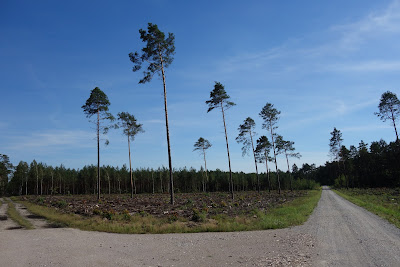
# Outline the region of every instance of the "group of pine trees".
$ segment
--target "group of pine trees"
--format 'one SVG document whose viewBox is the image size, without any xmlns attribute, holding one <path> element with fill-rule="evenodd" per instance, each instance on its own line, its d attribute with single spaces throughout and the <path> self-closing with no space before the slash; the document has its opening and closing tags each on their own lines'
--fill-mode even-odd
<svg viewBox="0 0 400 267">
<path fill-rule="evenodd" d="M 167 144 L 168 148 L 169 181 L 170 203 L 174 203 L 174 183 L 169 132 L 165 69 L 172 63 L 175 50 L 174 42 L 175 38 L 172 33 L 168 33 L 168 38 L 164 33 L 159 30 L 157 25 L 149 23 L 147 30 L 140 29 L 139 31 L 141 40 L 146 44 L 140 52 L 130 53 L 129 57 L 134 66 L 132 70 L 135 72 L 141 69 L 143 64 L 148 64 L 142 79 L 138 82 L 141 83 L 151 82 L 153 75 L 157 73 L 162 77 L 163 85 Z M 243 149 L 244 155 L 249 150 L 250 144 L 256 168 L 257 184 L 257 190 L 260 191 L 261 187 L 258 173 L 257 162 L 265 162 L 267 168 L 268 186 L 270 191 L 272 186 L 269 177 L 268 161 L 272 159 L 269 155 L 272 146 L 273 155 L 277 177 L 277 187 L 280 194 L 281 188 L 279 174 L 276 159 L 277 154 L 281 153 L 285 153 L 288 166 L 288 171 L 290 174 L 289 162 L 288 157 L 292 156 L 299 157 L 299 153 L 294 153 L 293 142 L 283 140 L 282 136 L 278 136 L 275 131 L 280 112 L 275 109 L 272 104 L 268 103 L 259 114 L 264 121 L 263 128 L 269 131 L 272 142 L 270 142 L 266 136 L 261 136 L 255 147 L 253 138 L 255 134 L 254 130 L 255 124 L 254 120 L 248 117 L 243 124 L 239 126 L 239 135 L 236 140 L 240 143 L 243 143 Z M 100 200 L 101 186 L 100 161 L 100 138 L 101 132 L 106 133 L 112 127 L 116 128 L 122 127 L 125 134 L 128 138 L 131 190 L 132 198 L 135 190 L 134 180 L 132 177 L 132 169 L 130 153 L 130 140 L 134 138 L 137 133 L 143 132 L 141 124 L 138 124 L 134 116 L 126 112 L 118 113 L 118 117 L 119 123 L 113 125 L 112 122 L 116 119 L 108 111 L 108 107 L 110 103 L 106 95 L 99 87 L 92 90 L 89 98 L 82 107 L 87 117 L 96 116 L 94 121 L 96 128 L 98 157 L 97 180 L 97 195 Z M 226 110 L 235 105 L 230 99 L 223 85 L 216 81 L 214 88 L 210 93 L 210 99 L 205 102 L 209 107 L 207 112 L 217 109 L 221 109 L 225 134 L 228 160 L 229 174 L 229 188 L 232 198 L 234 197 L 234 184 L 230 160 L 228 136 L 226 128 L 225 114 Z M 204 156 L 205 170 L 202 185 L 204 192 L 208 181 L 208 173 L 206 165 L 206 150 L 211 146 L 210 142 L 202 137 L 195 143 L 195 150 L 200 150 Z M 292 183 L 290 179 L 290 189 L 292 189 Z"/>
</svg>

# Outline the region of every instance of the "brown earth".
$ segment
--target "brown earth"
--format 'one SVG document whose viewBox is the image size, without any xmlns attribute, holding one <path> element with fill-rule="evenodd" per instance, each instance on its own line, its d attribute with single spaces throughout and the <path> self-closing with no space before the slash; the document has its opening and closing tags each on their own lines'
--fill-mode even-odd
<svg viewBox="0 0 400 267">
<path fill-rule="evenodd" d="M 230 194 L 218 192 L 216 193 L 184 193 L 175 195 L 175 203 L 172 207 L 169 203 L 169 194 L 136 194 L 132 200 L 129 195 L 104 195 L 99 202 L 95 195 L 52 196 L 24 196 L 20 199 L 51 207 L 54 207 L 63 212 L 69 213 L 73 213 L 86 216 L 91 216 L 109 212 L 122 214 L 127 213 L 131 215 L 140 214 L 149 214 L 158 217 L 166 217 L 175 216 L 190 219 L 193 215 L 193 210 L 203 211 L 210 216 L 222 214 L 232 217 L 239 215 L 247 215 L 251 214 L 256 210 L 267 211 L 271 208 L 292 200 L 307 193 L 306 191 L 283 191 L 280 195 L 275 192 L 263 192 L 260 194 L 251 191 L 249 192 L 239 192 L 235 194 L 235 200 L 231 199 Z"/>
</svg>

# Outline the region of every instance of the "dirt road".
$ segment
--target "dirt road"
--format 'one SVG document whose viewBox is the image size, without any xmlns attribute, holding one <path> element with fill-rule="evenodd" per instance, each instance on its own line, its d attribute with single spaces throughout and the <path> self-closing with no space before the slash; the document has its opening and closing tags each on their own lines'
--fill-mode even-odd
<svg viewBox="0 0 400 267">
<path fill-rule="evenodd" d="M 400 230 L 377 216 L 343 199 L 333 192 L 328 187 L 324 187 L 320 201 L 318 206 L 305 225 L 298 227 L 300 231 L 310 234 L 316 238 L 316 257 L 314 260 L 314 266 L 400 266 Z"/>
<path fill-rule="evenodd" d="M 0 230 L 0 266 L 227 266 L 361 266 L 400 266 L 400 230 L 366 211 L 344 200 L 325 187 L 318 207 L 305 225 L 289 229 L 230 233 L 169 234 L 159 235 L 130 235 L 89 232 L 66 228 L 62 229 L 8 230 Z"/>
</svg>

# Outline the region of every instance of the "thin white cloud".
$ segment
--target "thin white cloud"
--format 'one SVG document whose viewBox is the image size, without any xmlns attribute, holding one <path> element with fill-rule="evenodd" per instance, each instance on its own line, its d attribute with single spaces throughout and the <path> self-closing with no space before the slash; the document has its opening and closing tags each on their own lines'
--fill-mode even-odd
<svg viewBox="0 0 400 267">
<path fill-rule="evenodd" d="M 6 149 L 15 150 L 38 149 L 45 149 L 49 148 L 56 149 L 84 147 L 92 146 L 92 144 L 87 144 L 93 139 L 94 135 L 92 132 L 90 132 L 79 130 L 58 130 L 54 131 L 45 132 L 37 133 L 33 133 L 29 135 L 23 136 L 14 136 L 9 138 L 9 144 Z"/>
<path fill-rule="evenodd" d="M 307 114 L 314 114 L 316 115 L 309 116 L 303 119 L 297 119 L 290 123 L 285 126 L 281 127 L 283 129 L 287 129 L 296 128 L 300 126 L 304 126 L 320 121 L 348 115 L 352 113 L 377 104 L 377 99 L 372 99 L 361 101 L 358 99 L 354 99 L 350 102 L 342 99 L 337 100 L 333 100 L 329 102 L 324 102 L 314 106 L 319 112 L 307 112 Z M 321 110 L 325 110 L 325 112 L 320 112 Z"/>
<path fill-rule="evenodd" d="M 400 1 L 396 0 L 383 10 L 379 12 L 370 13 L 360 20 L 345 24 L 338 25 L 334 25 L 322 32 L 317 32 L 301 38 L 292 38 L 277 47 L 273 47 L 263 51 L 245 52 L 223 60 L 217 63 L 217 68 L 220 73 L 234 73 L 238 71 L 249 71 L 253 72 L 260 71 L 269 75 L 286 75 L 289 73 L 302 73 L 334 71 L 359 72 L 384 71 L 396 71 L 400 70 L 400 61 L 396 60 L 369 60 L 342 62 L 343 56 L 350 59 L 353 52 L 358 50 L 363 43 L 372 40 L 380 41 L 396 37 L 400 30 Z M 312 40 L 316 41 L 311 45 L 306 45 Z"/>
<path fill-rule="evenodd" d="M 380 124 L 382 125 L 374 124 L 370 124 L 368 125 L 364 125 L 348 127 L 343 127 L 341 130 L 341 131 L 346 132 L 361 132 L 378 130 L 383 129 L 393 128 L 392 126 L 388 125 Z"/>
<path fill-rule="evenodd" d="M 400 2 L 396 0 L 391 3 L 383 12 L 378 12 L 372 13 L 360 20 L 350 24 L 344 25 L 339 25 L 332 27 L 332 30 L 341 32 L 341 38 L 339 44 L 342 49 L 354 49 L 358 47 L 361 43 L 368 39 L 380 37 L 384 34 L 391 34 L 400 32 Z"/>
<path fill-rule="evenodd" d="M 385 72 L 392 71 L 400 71 L 400 61 L 381 61 L 376 60 L 372 61 L 356 62 L 333 64 L 331 65 L 326 67 L 326 70 L 340 72 L 364 72 L 385 71 Z"/>
</svg>

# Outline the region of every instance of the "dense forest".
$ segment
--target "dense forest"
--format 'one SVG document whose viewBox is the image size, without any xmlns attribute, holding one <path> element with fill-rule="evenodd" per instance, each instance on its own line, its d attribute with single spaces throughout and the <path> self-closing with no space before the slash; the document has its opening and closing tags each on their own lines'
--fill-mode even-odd
<svg viewBox="0 0 400 267">
<path fill-rule="evenodd" d="M 34 161 L 30 164 L 21 161 L 15 168 L 10 182 L 2 184 L 1 192 L 14 195 L 35 194 L 97 194 L 97 166 L 94 165 L 86 166 L 79 170 L 66 168 L 63 165 L 54 167 Z M 183 168 L 174 170 L 175 192 L 198 192 L 229 191 L 229 173 L 220 170 L 208 171 L 207 180 L 204 169 L 199 170 Z M 137 169 L 133 171 L 134 193 L 169 193 L 169 170 L 164 167 L 156 169 Z M 122 168 L 107 166 L 101 166 L 101 190 L 102 194 L 111 194 L 130 193 L 131 189 L 129 170 L 125 164 Z M 255 173 L 232 172 L 235 191 L 257 190 L 257 177 Z M 302 175 L 308 171 L 300 168 L 293 183 L 295 189 L 310 189 L 317 186 L 315 182 L 307 178 L 312 176 Z M 281 182 L 282 189 L 289 189 L 290 178 L 288 173 L 280 172 Z M 267 176 L 265 173 L 260 173 L 261 190 L 269 190 Z M 277 190 L 276 173 L 270 173 L 271 184 L 272 186 L 271 190 Z"/>
<path fill-rule="evenodd" d="M 373 142 L 369 145 L 362 140 L 357 147 L 352 145 L 348 148 L 341 146 L 338 159 L 327 163 L 323 166 L 316 168 L 310 168 L 310 170 L 308 178 L 317 181 L 322 184 L 333 185 L 336 187 L 356 187 L 360 188 L 383 187 L 400 187 L 400 142 L 396 141 L 388 143 L 383 140 Z"/>
</svg>

